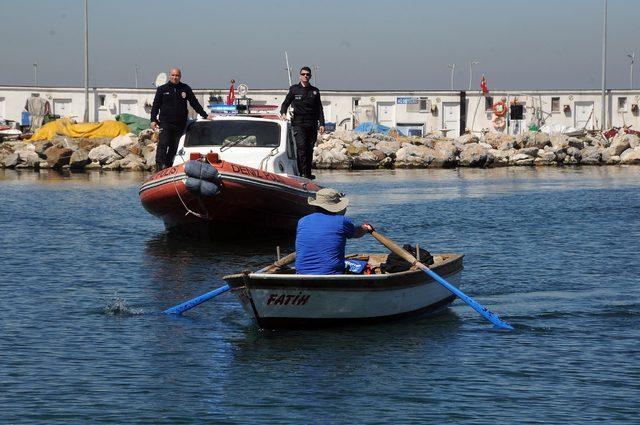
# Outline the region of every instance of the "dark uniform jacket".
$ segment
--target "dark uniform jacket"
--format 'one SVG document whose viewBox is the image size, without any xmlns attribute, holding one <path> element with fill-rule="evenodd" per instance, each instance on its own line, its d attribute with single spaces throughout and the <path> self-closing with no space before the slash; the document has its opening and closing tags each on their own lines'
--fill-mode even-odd
<svg viewBox="0 0 640 425">
<path fill-rule="evenodd" d="M 151 122 L 158 122 L 158 117 L 160 123 L 168 123 L 183 127 L 185 126 L 188 118 L 187 102 L 189 102 L 194 110 L 204 118 L 207 118 L 207 114 L 196 98 L 192 90 L 188 85 L 181 82 L 177 84 L 173 84 L 169 82 L 157 88 L 151 111 Z"/>
<path fill-rule="evenodd" d="M 291 122 L 293 126 L 310 127 L 325 126 L 324 116 L 320 93 L 318 89 L 311 85 L 304 87 L 300 83 L 291 86 L 287 95 L 281 107 L 280 113 L 284 114 L 290 105 L 293 105 L 293 116 Z"/>
</svg>

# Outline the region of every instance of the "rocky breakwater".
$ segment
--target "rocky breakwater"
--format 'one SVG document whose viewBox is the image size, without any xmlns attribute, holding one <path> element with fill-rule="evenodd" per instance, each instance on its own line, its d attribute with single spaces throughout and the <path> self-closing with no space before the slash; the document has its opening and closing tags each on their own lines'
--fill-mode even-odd
<svg viewBox="0 0 640 425">
<path fill-rule="evenodd" d="M 158 135 L 150 130 L 141 131 L 139 137 L 132 133 L 109 139 L 100 138 L 88 139 L 76 139 L 64 136 L 57 136 L 51 140 L 31 142 L 27 140 L 0 143 L 0 167 L 22 169 L 44 169 L 49 168 L 67 170 L 122 170 L 139 171 L 152 170 L 155 166 L 155 155 Z"/>
<path fill-rule="evenodd" d="M 488 133 L 480 137 L 468 133 L 455 139 L 434 136 L 418 137 L 387 136 L 380 134 L 367 134 L 339 131 L 321 136 L 314 150 L 314 164 L 317 169 L 426 168 L 533 166 L 640 164 L 640 136 L 633 134 L 620 133 L 609 140 L 600 135 L 585 135 L 578 137 L 573 137 L 562 134 L 548 134 L 540 132 L 529 132 L 514 136 L 495 133 Z"/>
</svg>

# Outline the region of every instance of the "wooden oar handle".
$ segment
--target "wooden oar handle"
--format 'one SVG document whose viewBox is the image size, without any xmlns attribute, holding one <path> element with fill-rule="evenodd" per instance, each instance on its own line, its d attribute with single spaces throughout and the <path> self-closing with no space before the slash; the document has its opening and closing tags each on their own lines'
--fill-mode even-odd
<svg viewBox="0 0 640 425">
<path fill-rule="evenodd" d="M 262 269 L 255 273 L 269 272 L 275 270 L 291 263 L 295 261 L 296 257 L 296 253 L 295 251 L 275 262 L 273 264 Z"/>
<path fill-rule="evenodd" d="M 415 257 L 392 241 L 391 240 L 375 231 L 371 231 L 371 235 L 375 238 L 386 247 L 393 252 L 413 265 L 417 264 L 422 265 Z"/>
</svg>

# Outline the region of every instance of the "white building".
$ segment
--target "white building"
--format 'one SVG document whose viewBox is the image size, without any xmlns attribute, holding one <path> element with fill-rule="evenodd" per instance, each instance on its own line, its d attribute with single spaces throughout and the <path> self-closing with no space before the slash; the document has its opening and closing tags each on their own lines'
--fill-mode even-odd
<svg viewBox="0 0 640 425">
<path fill-rule="evenodd" d="M 426 134 L 432 132 L 444 133 L 456 137 L 464 128 L 474 132 L 489 131 L 507 132 L 514 134 L 524 131 L 532 124 L 560 125 L 580 129 L 600 129 L 601 106 L 601 92 L 597 90 L 539 90 L 535 91 L 495 90 L 484 96 L 478 91 L 467 92 L 449 91 L 340 91 L 322 90 L 322 96 L 326 121 L 335 123 L 338 128 L 350 129 L 360 123 L 369 121 L 396 128 L 404 134 Z M 80 122 L 84 114 L 84 89 L 71 87 L 34 87 L 0 86 L 0 118 L 20 122 L 26 101 L 32 94 L 37 93 L 49 101 L 52 114 L 73 117 Z M 90 121 L 100 121 L 114 119 L 117 114 L 126 113 L 148 117 L 156 89 L 108 88 L 91 88 L 89 93 Z M 640 90 L 608 90 L 606 96 L 606 127 L 617 126 L 630 126 L 635 129 L 640 129 L 638 106 L 640 102 Z M 515 101 L 524 107 L 522 120 L 507 119 L 504 128 L 494 124 L 493 103 L 503 99 L 508 106 Z M 281 104 L 286 94 L 286 89 L 259 89 L 250 91 L 248 95 L 254 104 Z M 214 97 L 226 98 L 226 89 L 199 89 L 193 91 L 205 108 Z"/>
</svg>

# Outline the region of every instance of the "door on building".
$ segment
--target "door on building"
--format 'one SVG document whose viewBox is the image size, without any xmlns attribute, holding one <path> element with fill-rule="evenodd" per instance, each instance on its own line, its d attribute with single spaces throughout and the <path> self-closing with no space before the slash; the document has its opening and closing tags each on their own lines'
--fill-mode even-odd
<svg viewBox="0 0 640 425">
<path fill-rule="evenodd" d="M 135 115 L 137 115 L 138 111 L 138 107 L 137 100 L 120 100 L 119 103 L 119 112 L 120 114 L 125 113 Z"/>
<path fill-rule="evenodd" d="M 593 114 L 594 102 L 590 101 L 576 101 L 574 104 L 574 124 L 575 128 L 580 129 L 586 128 L 589 129 L 593 127 Z"/>
<path fill-rule="evenodd" d="M 389 127 L 395 127 L 395 102 L 377 102 L 377 120 L 378 124 L 383 125 Z"/>
<path fill-rule="evenodd" d="M 72 116 L 71 105 L 71 99 L 53 99 L 53 104 L 52 113 L 61 117 Z"/>
<path fill-rule="evenodd" d="M 451 130 L 447 132 L 447 137 L 451 137 L 454 138 L 459 136 L 460 108 L 460 104 L 457 102 L 443 102 L 442 107 L 442 128 Z"/>
</svg>

